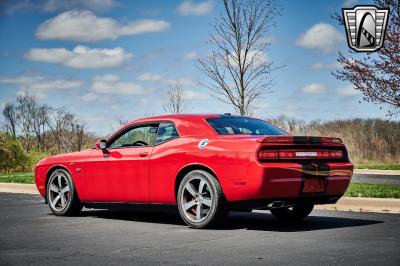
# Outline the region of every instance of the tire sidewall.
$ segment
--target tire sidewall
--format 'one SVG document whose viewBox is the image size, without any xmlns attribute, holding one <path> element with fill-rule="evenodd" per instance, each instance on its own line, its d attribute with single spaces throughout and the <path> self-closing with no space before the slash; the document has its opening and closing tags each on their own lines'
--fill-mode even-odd
<svg viewBox="0 0 400 266">
<path fill-rule="evenodd" d="M 178 191 L 177 198 L 177 202 L 180 215 L 187 225 L 188 224 L 190 227 L 199 229 L 206 227 L 212 223 L 214 219 L 217 214 L 218 207 L 220 203 L 220 199 L 218 197 L 216 190 L 215 184 L 209 179 L 213 177 L 210 173 L 202 170 L 193 170 L 185 175 L 180 184 Z M 182 209 L 182 194 L 185 186 L 188 181 L 192 179 L 192 175 L 202 175 L 207 183 L 207 184 L 211 190 L 212 198 L 212 205 L 209 213 L 206 219 L 198 223 L 192 221 L 186 217 L 185 210 Z"/>
</svg>

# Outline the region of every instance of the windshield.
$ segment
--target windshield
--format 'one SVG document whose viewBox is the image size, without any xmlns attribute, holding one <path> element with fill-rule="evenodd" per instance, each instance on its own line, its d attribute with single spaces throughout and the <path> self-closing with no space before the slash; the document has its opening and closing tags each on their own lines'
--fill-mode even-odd
<svg viewBox="0 0 400 266">
<path fill-rule="evenodd" d="M 286 132 L 264 121 L 257 119 L 245 117 L 236 117 L 222 116 L 224 117 L 210 118 L 205 119 L 209 124 L 219 135 L 241 134 L 252 135 L 287 135 Z"/>
</svg>

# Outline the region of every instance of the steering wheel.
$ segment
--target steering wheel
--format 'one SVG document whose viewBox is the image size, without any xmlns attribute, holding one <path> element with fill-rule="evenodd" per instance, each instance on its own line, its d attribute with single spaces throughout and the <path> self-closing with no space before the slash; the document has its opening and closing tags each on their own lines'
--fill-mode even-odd
<svg viewBox="0 0 400 266">
<path fill-rule="evenodd" d="M 148 144 L 146 142 L 142 141 L 137 141 L 132 144 L 134 146 L 148 146 Z"/>
</svg>

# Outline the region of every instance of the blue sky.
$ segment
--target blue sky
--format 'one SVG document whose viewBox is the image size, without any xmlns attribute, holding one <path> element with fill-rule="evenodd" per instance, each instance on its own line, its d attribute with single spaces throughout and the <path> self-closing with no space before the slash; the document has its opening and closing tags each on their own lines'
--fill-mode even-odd
<svg viewBox="0 0 400 266">
<path fill-rule="evenodd" d="M 222 9 L 221 1 L 214 0 L 184 1 L 166 1 L 162 0 L 144 1 L 101 0 L 70 1 L 40 0 L 36 1 L 23 0 L 19 1 L 7 1 L 0 5 L 0 104 L 15 100 L 17 94 L 26 92 L 36 95 L 41 102 L 57 107 L 63 107 L 76 114 L 89 130 L 105 135 L 118 125 L 118 119 L 131 120 L 144 116 L 162 114 L 163 97 L 171 86 L 178 84 L 183 87 L 191 112 L 214 112 L 218 113 L 233 112 L 231 107 L 215 100 L 207 89 L 198 84 L 207 80 L 194 65 L 195 59 L 206 55 L 210 48 L 207 43 L 212 23 Z M 344 1 L 281 1 L 282 15 L 277 18 L 277 27 L 272 29 L 266 37 L 272 42 L 265 54 L 275 65 L 284 67 L 272 73 L 274 92 L 258 99 L 254 106 L 254 114 L 262 118 L 283 115 L 291 116 L 309 121 L 315 119 L 329 120 L 339 118 L 385 118 L 386 109 L 380 110 L 378 106 L 360 101 L 363 97 L 351 88 L 350 84 L 337 80 L 329 73 L 338 68 L 336 58 L 339 50 L 348 52 L 344 29 L 330 17 L 336 12 L 341 12 L 341 8 L 370 2 Z"/>
</svg>

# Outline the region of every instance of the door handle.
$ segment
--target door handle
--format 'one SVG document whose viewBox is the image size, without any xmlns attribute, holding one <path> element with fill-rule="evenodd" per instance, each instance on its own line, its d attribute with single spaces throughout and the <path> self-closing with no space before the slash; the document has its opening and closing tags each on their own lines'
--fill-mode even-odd
<svg viewBox="0 0 400 266">
<path fill-rule="evenodd" d="M 138 155 L 141 157 L 146 157 L 148 154 L 148 152 L 143 152 Z"/>
</svg>

